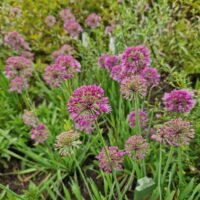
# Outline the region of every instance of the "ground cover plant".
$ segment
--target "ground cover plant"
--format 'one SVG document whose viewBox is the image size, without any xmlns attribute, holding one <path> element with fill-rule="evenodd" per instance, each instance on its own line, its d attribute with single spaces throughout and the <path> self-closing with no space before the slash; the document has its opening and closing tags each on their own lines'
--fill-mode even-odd
<svg viewBox="0 0 200 200">
<path fill-rule="evenodd" d="M 200 65 L 200 33 L 200 3 L 194 0 L 188 1 L 181 0 L 173 1 L 123 0 L 75 1 L 23 0 L 2 0 L 0 4 L 0 110 L 0 199 L 4 200 L 69 200 L 74 199 L 81 200 L 85 199 L 100 200 L 126 200 L 130 199 L 141 200 L 200 200 L 200 167 L 199 163 L 200 125 L 199 101 L 200 87 L 199 75 Z"/>
</svg>

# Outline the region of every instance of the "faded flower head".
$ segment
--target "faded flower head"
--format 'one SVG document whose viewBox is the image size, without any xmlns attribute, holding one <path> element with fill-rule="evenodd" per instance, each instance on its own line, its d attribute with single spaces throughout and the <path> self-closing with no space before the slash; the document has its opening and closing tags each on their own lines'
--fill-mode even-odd
<svg viewBox="0 0 200 200">
<path fill-rule="evenodd" d="M 167 110 L 171 112 L 179 112 L 181 113 L 190 112 L 195 105 L 196 101 L 195 101 L 193 92 L 187 90 L 181 89 L 183 90 L 174 90 L 169 93 L 165 93 L 164 98 L 163 96 L 163 101 Z"/>
<path fill-rule="evenodd" d="M 64 29 L 68 32 L 71 37 L 76 39 L 80 36 L 79 35 L 83 30 L 79 23 L 76 21 L 67 21 L 69 22 L 65 22 L 64 27 Z"/>
<path fill-rule="evenodd" d="M 36 127 L 39 121 L 38 119 L 33 112 L 26 110 L 25 109 L 23 116 L 22 117 L 24 124 L 29 126 Z"/>
<path fill-rule="evenodd" d="M 139 160 L 144 159 L 145 155 L 147 154 L 149 150 L 149 146 L 146 140 L 147 139 L 145 139 L 140 135 L 134 135 L 130 137 L 129 137 L 127 141 L 126 142 L 125 148 L 127 155 L 134 159 Z"/>
<path fill-rule="evenodd" d="M 44 78 L 45 80 L 49 86 L 56 87 L 60 87 L 63 82 L 68 78 L 68 75 L 64 66 L 58 64 L 54 64 L 49 66 L 45 69 Z"/>
<path fill-rule="evenodd" d="M 43 143 L 46 139 L 47 141 L 48 135 L 48 131 L 45 125 L 41 123 L 39 124 L 35 127 L 34 126 L 31 130 L 31 139 L 35 141 L 37 143 Z"/>
<path fill-rule="evenodd" d="M 147 93 L 147 86 L 145 78 L 144 80 L 141 76 L 135 75 L 137 76 L 132 76 L 124 79 L 121 83 L 120 91 L 122 95 L 125 99 L 131 99 L 133 98 L 135 93 L 138 93 L 141 97 L 145 97 Z"/>
<path fill-rule="evenodd" d="M 55 146 L 61 156 L 68 156 L 72 154 L 73 154 L 73 150 L 74 148 L 78 148 L 81 143 L 80 139 L 79 141 L 80 135 L 77 131 L 73 130 L 69 130 L 71 131 L 64 132 L 59 135 L 56 137 L 56 141 Z"/>
<path fill-rule="evenodd" d="M 62 55 L 60 56 L 56 59 L 55 64 L 61 65 L 61 66 L 65 67 L 67 75 L 67 78 L 73 78 L 75 73 L 80 72 L 80 70 L 81 66 L 79 62 L 70 55 Z"/>
<path fill-rule="evenodd" d="M 56 24 L 56 18 L 53 16 L 50 15 L 45 18 L 45 22 L 47 26 L 52 27 Z"/>
<path fill-rule="evenodd" d="M 142 128 L 146 127 L 148 120 L 148 116 L 146 112 L 139 110 L 138 112 L 138 116 L 140 121 L 140 125 Z M 128 118 L 129 126 L 132 127 L 136 126 L 136 122 L 137 118 L 136 113 L 137 112 L 133 111 L 128 115 Z"/>
<path fill-rule="evenodd" d="M 152 86 L 157 86 L 159 83 L 160 79 L 160 75 L 155 68 L 147 67 L 143 70 L 142 71 L 140 75 L 147 81 L 147 85 L 151 87 Z"/>
<path fill-rule="evenodd" d="M 145 67 L 149 66 L 150 62 L 150 53 L 148 49 L 144 46 L 141 45 L 141 46 L 128 47 L 123 54 L 122 58 L 122 62 L 125 67 L 126 70 L 128 71 L 135 72 L 139 72 L 145 68 Z"/>
<path fill-rule="evenodd" d="M 86 23 L 88 27 L 94 28 L 98 27 L 101 20 L 101 17 L 96 14 L 97 13 L 93 13 L 89 15 L 86 20 Z"/>
<path fill-rule="evenodd" d="M 22 35 L 17 32 L 9 32 L 5 37 L 4 41 L 5 45 L 9 46 L 16 51 L 19 52 L 23 50 L 30 50 L 29 44 L 26 42 Z"/>
<path fill-rule="evenodd" d="M 190 140 L 193 138 L 195 133 L 190 122 L 184 121 L 183 119 L 179 118 L 175 119 L 173 119 L 165 123 L 158 129 L 156 133 L 151 136 L 152 139 L 164 144 L 167 144 L 172 146 L 176 146 L 189 145 Z"/>
<path fill-rule="evenodd" d="M 74 91 L 70 98 L 69 97 L 68 106 L 68 110 L 70 114 L 72 119 L 74 120 L 76 124 L 78 129 L 83 130 L 87 130 L 85 131 L 90 132 L 92 128 L 92 126 L 99 116 L 104 113 L 108 113 L 112 110 L 108 102 L 108 98 L 104 96 L 104 90 L 100 87 L 96 85 L 85 85 L 87 86 L 82 86 Z"/>
<path fill-rule="evenodd" d="M 72 14 L 70 9 L 64 9 L 60 11 L 59 14 L 61 18 L 64 22 L 75 21 L 76 19 L 74 15 Z"/>
<path fill-rule="evenodd" d="M 24 77 L 16 76 L 15 78 L 10 81 L 10 91 L 20 93 L 22 93 L 22 91 L 28 89 L 29 85 L 28 86 L 28 82 Z"/>
<path fill-rule="evenodd" d="M 6 67 L 5 72 L 6 76 L 10 79 L 14 79 L 16 77 L 22 77 L 27 78 L 32 76 L 32 62 L 31 60 L 26 58 L 22 56 L 11 56 L 13 57 L 9 57 L 6 62 Z"/>
<path fill-rule="evenodd" d="M 122 167 L 124 156 L 125 153 L 122 151 L 117 148 L 119 147 L 113 146 L 108 146 L 110 147 L 106 147 L 106 152 L 104 147 L 99 154 L 96 158 L 98 159 L 99 163 L 99 167 L 104 171 L 108 173 L 112 172 L 112 170 L 121 170 L 122 168 Z"/>
<path fill-rule="evenodd" d="M 17 17 L 21 17 L 22 13 L 21 9 L 17 7 L 11 7 L 10 12 L 11 16 Z"/>
</svg>

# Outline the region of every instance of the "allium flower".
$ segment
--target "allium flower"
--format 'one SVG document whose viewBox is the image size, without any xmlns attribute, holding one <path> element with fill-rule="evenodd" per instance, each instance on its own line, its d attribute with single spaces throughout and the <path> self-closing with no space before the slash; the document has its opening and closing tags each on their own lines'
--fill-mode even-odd
<svg viewBox="0 0 200 200">
<path fill-rule="evenodd" d="M 61 65 L 61 66 L 65 67 L 67 74 L 67 78 L 73 78 L 75 73 L 80 72 L 80 70 L 81 66 L 79 62 L 70 55 L 62 55 L 60 56 L 56 59 L 55 64 Z"/>
<path fill-rule="evenodd" d="M 119 150 L 118 147 L 114 146 L 109 146 L 111 147 L 106 147 L 106 152 L 104 148 L 102 148 L 101 152 L 99 154 L 96 158 L 98 159 L 100 168 L 107 173 L 112 172 L 113 169 L 117 170 L 121 170 L 122 168 L 122 166 L 125 152 Z"/>
<path fill-rule="evenodd" d="M 89 15 L 86 20 L 86 23 L 88 27 L 95 28 L 99 26 L 99 22 L 101 21 L 101 17 L 96 14 L 97 13 L 93 13 Z"/>
<path fill-rule="evenodd" d="M 111 36 L 111 35 L 115 28 L 115 24 L 114 23 L 110 24 L 112 25 L 106 26 L 105 30 L 105 34 Z"/>
<path fill-rule="evenodd" d="M 35 127 L 34 126 L 31 130 L 31 139 L 32 139 L 37 143 L 43 143 L 48 137 L 48 131 L 45 125 L 41 123 L 39 124 Z"/>
<path fill-rule="evenodd" d="M 9 46 L 15 50 L 15 51 L 19 52 L 23 50 L 30 50 L 29 44 L 26 42 L 22 35 L 21 35 L 17 32 L 9 32 L 5 37 L 4 41 L 5 45 Z"/>
<path fill-rule="evenodd" d="M 32 61 L 34 58 L 34 54 L 29 51 L 24 50 L 24 51 L 21 52 L 20 56 L 24 57 Z"/>
<path fill-rule="evenodd" d="M 64 22 L 75 21 L 76 19 L 74 15 L 72 14 L 70 9 L 64 9 L 60 11 L 59 14 L 61 18 Z"/>
<path fill-rule="evenodd" d="M 68 32 L 71 37 L 76 39 L 80 36 L 79 35 L 83 30 L 79 23 L 75 21 L 69 21 L 64 24 L 64 29 Z"/>
<path fill-rule="evenodd" d="M 143 69 L 140 75 L 147 81 L 148 86 L 157 86 L 159 83 L 160 79 L 160 75 L 155 68 L 146 67 L 144 70 Z"/>
<path fill-rule="evenodd" d="M 27 78 L 31 76 L 32 76 L 32 61 L 22 56 L 11 56 L 13 57 L 9 57 L 6 62 L 6 66 L 5 73 L 9 79 L 12 79 L 18 76 L 19 77 L 23 77 Z"/>
<path fill-rule="evenodd" d="M 148 153 L 149 147 L 148 143 L 145 141 L 147 140 L 142 137 L 143 136 L 138 135 L 134 135 L 130 137 L 129 137 L 127 141 L 126 142 L 125 148 L 127 155 L 133 158 L 134 159 L 139 160 L 144 159 L 145 155 Z"/>
<path fill-rule="evenodd" d="M 145 78 L 144 80 L 141 76 L 135 75 L 137 76 L 132 76 L 124 79 L 121 83 L 120 91 L 122 95 L 126 99 L 132 99 L 135 93 L 137 93 L 142 97 L 146 96 L 147 90 L 147 86 Z"/>
<path fill-rule="evenodd" d="M 30 126 L 34 127 L 37 126 L 38 122 L 39 122 L 37 118 L 33 112 L 25 110 L 23 116 L 22 117 L 24 124 Z"/>
<path fill-rule="evenodd" d="M 71 131 L 64 132 L 59 135 L 56 137 L 56 141 L 55 146 L 56 148 L 59 152 L 61 156 L 68 156 L 72 154 L 73 154 L 73 150 L 74 148 L 78 148 L 81 143 L 80 139 L 79 141 L 80 135 L 80 134 L 74 130 L 69 130 Z"/>
<path fill-rule="evenodd" d="M 22 93 L 22 91 L 27 89 L 29 85 L 28 86 L 28 81 L 23 77 L 16 76 L 15 78 L 11 80 L 10 85 L 10 91 L 20 93 Z"/>
<path fill-rule="evenodd" d="M 193 138 L 195 133 L 190 122 L 184 121 L 183 119 L 179 118 L 175 119 L 173 119 L 165 123 L 157 130 L 156 134 L 153 134 L 151 138 L 161 143 L 166 144 L 173 146 L 176 146 L 189 145 L 190 140 Z"/>
<path fill-rule="evenodd" d="M 133 47 L 128 47 L 123 54 L 122 58 L 122 62 L 125 67 L 127 71 L 135 72 L 139 72 L 145 68 L 145 67 L 149 66 L 150 62 L 150 53 L 148 49 L 144 46 L 137 46 Z"/>
<path fill-rule="evenodd" d="M 74 54 L 74 50 L 73 47 L 69 46 L 71 45 L 66 44 L 62 46 L 61 47 L 61 48 L 53 52 L 51 55 L 52 56 L 54 60 L 59 56 L 64 55 L 70 55 Z"/>
<path fill-rule="evenodd" d="M 139 110 L 138 113 L 139 117 L 138 115 L 140 122 L 140 126 L 144 128 L 147 124 L 148 120 L 148 116 L 146 112 Z M 133 111 L 128 115 L 129 126 L 132 127 L 136 126 L 136 119 L 137 121 L 136 116 L 137 118 L 136 114 L 136 113 L 137 112 Z"/>
<path fill-rule="evenodd" d="M 187 91 L 189 90 L 174 90 L 169 93 L 165 93 L 164 98 L 163 96 L 163 101 L 167 110 L 171 112 L 179 112 L 181 113 L 190 112 L 194 106 L 196 102 L 193 97 L 195 97 L 194 96 L 193 92 Z"/>
<path fill-rule="evenodd" d="M 113 67 L 112 68 L 110 75 L 113 79 L 114 80 L 119 81 L 117 82 L 121 82 L 122 81 L 121 77 L 122 79 L 121 74 L 123 70 L 123 66 L 121 65 L 117 65 Z"/>
<path fill-rule="evenodd" d="M 44 78 L 45 80 L 49 86 L 56 87 L 60 87 L 61 85 L 68 77 L 65 67 L 61 65 L 57 64 L 54 64 L 49 66 L 45 69 Z"/>
<path fill-rule="evenodd" d="M 69 97 L 68 106 L 68 110 L 70 114 L 72 119 L 74 120 L 76 124 L 78 129 L 83 130 L 87 130 L 85 131 L 90 132 L 93 124 L 102 113 L 108 113 L 112 110 L 111 109 L 108 102 L 108 98 L 104 96 L 104 92 L 102 88 L 98 86 L 94 85 L 89 85 L 85 86 L 82 86 L 74 91 L 70 98 Z"/>
<path fill-rule="evenodd" d="M 105 68 L 106 68 L 105 63 L 105 59 L 110 56 L 108 54 L 104 54 L 100 56 L 98 60 L 98 62 L 100 66 L 100 67 Z"/>
<path fill-rule="evenodd" d="M 47 26 L 52 27 L 56 24 L 56 18 L 53 16 L 50 15 L 45 18 L 45 22 Z"/>
<path fill-rule="evenodd" d="M 17 7 L 12 7 L 10 10 L 11 17 L 12 16 L 17 17 L 21 17 L 22 13 L 21 9 Z"/>
</svg>

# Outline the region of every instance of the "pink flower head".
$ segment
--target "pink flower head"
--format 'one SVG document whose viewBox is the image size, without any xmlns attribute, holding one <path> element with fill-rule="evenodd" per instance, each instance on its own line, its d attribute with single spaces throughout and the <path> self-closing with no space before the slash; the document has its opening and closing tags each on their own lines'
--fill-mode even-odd
<svg viewBox="0 0 200 200">
<path fill-rule="evenodd" d="M 191 125 L 191 123 L 183 120 L 184 119 L 178 118 L 177 119 L 173 119 L 167 122 L 157 130 L 156 134 L 153 134 L 151 137 L 152 139 L 164 144 L 167 144 L 172 146 L 176 146 L 189 145 L 191 138 L 194 138 L 194 134 L 195 134 L 194 130 Z"/>
<path fill-rule="evenodd" d="M 16 51 L 19 52 L 23 50 L 30 50 L 29 44 L 26 42 L 22 35 L 21 35 L 17 32 L 9 32 L 5 37 L 4 41 L 5 45 L 9 46 Z"/>
<path fill-rule="evenodd" d="M 115 24 L 114 23 L 110 24 L 112 25 L 106 26 L 105 30 L 105 34 L 111 36 L 111 35 L 115 28 Z"/>
<path fill-rule="evenodd" d="M 17 7 L 12 7 L 10 10 L 11 17 L 12 16 L 17 17 L 21 17 L 22 13 L 21 9 Z"/>
<path fill-rule="evenodd" d="M 179 112 L 181 113 L 190 112 L 194 106 L 196 102 L 193 97 L 194 97 L 194 93 L 187 90 L 174 90 L 169 93 L 165 93 L 164 98 L 163 96 L 163 101 L 167 110 L 170 112 Z"/>
<path fill-rule="evenodd" d="M 11 80 L 10 85 L 10 91 L 14 92 L 14 91 L 18 93 L 22 93 L 22 91 L 27 89 L 29 85 L 28 86 L 28 81 L 23 77 L 16 76 L 15 78 Z"/>
<path fill-rule="evenodd" d="M 16 77 L 22 77 L 27 78 L 32 76 L 32 61 L 22 56 L 11 56 L 13 57 L 9 57 L 6 62 L 6 67 L 5 72 L 6 76 L 10 79 L 12 79 Z"/>
<path fill-rule="evenodd" d="M 48 131 L 45 125 L 41 123 L 35 127 L 34 126 L 31 130 L 31 139 L 32 139 L 37 143 L 43 143 L 48 137 Z"/>
<path fill-rule="evenodd" d="M 80 70 L 81 66 L 79 62 L 70 55 L 62 55 L 60 56 L 56 59 L 55 64 L 61 65 L 61 66 L 65 67 L 67 74 L 67 78 L 73 78 L 75 73 L 80 72 Z"/>
<path fill-rule="evenodd" d="M 129 137 L 127 141 L 126 142 L 125 148 L 127 155 L 133 158 L 134 159 L 139 160 L 144 159 L 145 155 L 148 153 L 149 147 L 148 143 L 146 142 L 146 138 L 145 140 L 141 135 L 134 135 L 130 137 Z"/>
<path fill-rule="evenodd" d="M 147 81 L 148 86 L 157 86 L 159 83 L 160 79 L 160 75 L 155 68 L 146 67 L 144 70 L 143 69 L 140 75 Z"/>
<path fill-rule="evenodd" d="M 29 126 L 36 127 L 39 121 L 38 120 L 34 113 L 30 111 L 25 110 L 25 111 L 22 117 L 24 124 Z"/>
<path fill-rule="evenodd" d="M 80 36 L 79 35 L 83 30 L 79 23 L 76 21 L 69 21 L 64 24 L 64 29 L 68 32 L 71 37 L 76 39 Z"/>
<path fill-rule="evenodd" d="M 117 81 L 120 82 L 122 81 L 122 76 L 121 75 L 123 70 L 123 66 L 121 65 L 117 65 L 113 67 L 112 68 L 110 75 L 112 78 L 112 79 Z"/>
<path fill-rule="evenodd" d="M 87 130 L 88 134 L 91 130 L 92 126 L 99 116 L 104 113 L 108 113 L 111 111 L 111 107 L 109 106 L 108 99 L 107 97 L 104 97 L 104 92 L 102 88 L 96 85 L 88 85 L 86 86 L 82 86 L 74 91 L 70 98 L 69 97 L 68 106 L 68 110 L 71 116 L 71 117 L 75 122 L 77 126 L 80 130 Z"/>
<path fill-rule="evenodd" d="M 56 22 L 56 18 L 53 16 L 50 15 L 45 18 L 45 22 L 47 26 L 52 27 L 54 26 Z"/>
<path fill-rule="evenodd" d="M 122 58 L 122 62 L 125 67 L 127 71 L 135 72 L 139 72 L 145 68 L 145 67 L 149 66 L 150 62 L 150 53 L 148 49 L 144 46 L 136 46 L 132 47 L 128 47 L 123 54 Z"/>
<path fill-rule="evenodd" d="M 146 112 L 139 110 L 138 114 L 139 116 L 138 115 L 140 122 L 140 126 L 144 128 L 145 127 L 146 127 L 148 120 L 148 116 Z M 136 113 L 137 112 L 133 111 L 128 115 L 129 126 L 132 127 L 136 126 L 136 119 L 137 121 L 136 116 L 137 118 L 136 114 Z"/>
<path fill-rule="evenodd" d="M 112 170 L 121 170 L 122 168 L 122 166 L 125 152 L 119 150 L 118 147 L 114 146 L 108 146 L 110 147 L 106 147 L 106 152 L 104 148 L 102 148 L 101 152 L 99 154 L 96 158 L 98 159 L 100 168 L 104 171 L 108 173 L 112 172 Z"/>
<path fill-rule="evenodd" d="M 64 66 L 58 64 L 55 64 L 48 66 L 45 70 L 44 78 L 48 85 L 54 87 L 60 87 L 63 82 L 68 78 L 68 75 Z"/>
<path fill-rule="evenodd" d="M 70 9 L 64 9 L 60 11 L 59 14 L 61 18 L 64 22 L 75 21 L 76 19 L 74 15 L 72 14 Z"/>
<path fill-rule="evenodd" d="M 98 27 L 101 20 L 101 17 L 96 14 L 97 13 L 93 13 L 89 15 L 86 20 L 86 23 L 88 27 L 94 28 Z"/>
<path fill-rule="evenodd" d="M 138 93 L 141 97 L 145 97 L 147 93 L 147 84 L 145 78 L 144 80 L 141 76 L 135 75 L 137 76 L 132 76 L 124 79 L 121 83 L 120 91 L 122 95 L 125 99 L 131 99 L 133 98 L 135 93 Z"/>
<path fill-rule="evenodd" d="M 105 59 L 110 56 L 108 54 L 104 54 L 102 55 L 98 58 L 98 62 L 100 66 L 100 67 L 105 68 L 106 68 L 105 63 Z"/>
</svg>

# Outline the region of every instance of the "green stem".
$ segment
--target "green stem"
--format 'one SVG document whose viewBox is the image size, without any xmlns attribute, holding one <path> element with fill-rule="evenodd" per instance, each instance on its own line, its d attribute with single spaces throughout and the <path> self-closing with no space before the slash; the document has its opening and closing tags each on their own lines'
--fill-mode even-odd
<svg viewBox="0 0 200 200">
<path fill-rule="evenodd" d="M 160 196 L 160 200 L 162 200 L 162 196 L 161 183 L 161 175 L 162 161 L 162 147 L 160 143 L 160 148 L 159 163 L 159 167 L 158 182 L 158 187 Z"/>
</svg>

